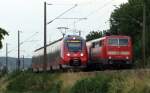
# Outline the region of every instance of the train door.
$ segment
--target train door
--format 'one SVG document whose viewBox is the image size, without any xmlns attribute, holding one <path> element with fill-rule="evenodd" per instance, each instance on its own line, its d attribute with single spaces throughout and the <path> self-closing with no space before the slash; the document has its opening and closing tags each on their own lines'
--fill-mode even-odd
<svg viewBox="0 0 150 93">
<path fill-rule="evenodd" d="M 91 56 L 93 60 L 98 60 L 100 57 L 101 53 L 101 49 L 100 44 L 101 46 L 100 41 L 96 41 L 98 42 L 93 42 L 92 45 L 91 53 L 92 55 Z"/>
</svg>

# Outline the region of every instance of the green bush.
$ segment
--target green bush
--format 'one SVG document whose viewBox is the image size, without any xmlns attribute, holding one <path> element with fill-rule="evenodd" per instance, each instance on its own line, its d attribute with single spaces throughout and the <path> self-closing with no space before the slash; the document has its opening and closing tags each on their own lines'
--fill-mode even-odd
<svg viewBox="0 0 150 93">
<path fill-rule="evenodd" d="M 99 76 L 92 78 L 88 78 L 77 81 L 77 83 L 72 87 L 71 92 L 72 93 L 107 93 L 108 88 L 110 80 L 111 80 L 111 78 L 107 76 Z"/>
<path fill-rule="evenodd" d="M 7 92 L 9 93 L 10 90 L 10 93 L 14 91 L 16 91 L 13 93 L 25 93 L 23 92 L 28 93 L 59 93 L 59 92 L 61 85 L 61 81 L 54 80 L 56 75 L 52 74 L 44 73 L 38 73 L 40 74 L 34 73 L 29 73 L 23 72 L 17 75 L 12 75 L 16 77 L 12 79 L 12 80 L 7 87 Z"/>
</svg>

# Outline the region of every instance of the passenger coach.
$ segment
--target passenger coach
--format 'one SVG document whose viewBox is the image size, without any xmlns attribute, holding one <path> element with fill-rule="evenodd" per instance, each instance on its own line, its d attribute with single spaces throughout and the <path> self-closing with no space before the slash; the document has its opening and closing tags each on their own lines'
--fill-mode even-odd
<svg viewBox="0 0 150 93">
<path fill-rule="evenodd" d="M 88 61 L 88 57 L 86 45 L 86 42 L 82 37 L 73 35 L 69 35 L 64 38 L 60 38 L 59 40 L 53 42 L 48 45 L 47 46 L 47 65 L 46 69 L 48 70 L 52 70 L 70 68 L 75 68 L 77 67 L 82 68 L 86 67 Z M 44 48 L 42 47 L 36 50 L 35 49 L 34 55 L 32 61 L 32 65 L 33 71 L 42 71 L 44 66 L 43 62 L 44 54 Z"/>
<path fill-rule="evenodd" d="M 87 46 L 89 55 L 90 63 L 88 64 L 93 64 L 101 66 L 114 66 L 119 65 L 119 66 L 121 65 L 132 66 L 133 62 L 132 64 L 133 58 L 131 38 L 128 36 L 106 36 L 98 39 L 97 39 L 87 42 Z"/>
</svg>

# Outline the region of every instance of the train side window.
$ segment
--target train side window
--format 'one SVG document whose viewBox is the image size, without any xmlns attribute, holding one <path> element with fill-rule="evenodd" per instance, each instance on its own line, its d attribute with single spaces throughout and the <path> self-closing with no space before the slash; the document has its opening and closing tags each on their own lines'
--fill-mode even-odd
<svg viewBox="0 0 150 93">
<path fill-rule="evenodd" d="M 92 48 L 95 48 L 95 42 L 92 43 Z"/>
<path fill-rule="evenodd" d="M 99 43 L 99 47 L 101 47 L 103 45 L 101 40 Z"/>
<path fill-rule="evenodd" d="M 104 40 L 101 40 L 100 43 L 100 47 L 104 46 L 105 45 Z"/>
<path fill-rule="evenodd" d="M 100 46 L 99 43 L 100 42 L 95 42 L 95 48 L 98 48 Z"/>
</svg>

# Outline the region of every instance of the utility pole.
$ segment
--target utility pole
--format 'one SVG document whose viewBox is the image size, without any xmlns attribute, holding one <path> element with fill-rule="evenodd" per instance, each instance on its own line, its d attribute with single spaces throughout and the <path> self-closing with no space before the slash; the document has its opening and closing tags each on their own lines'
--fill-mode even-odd
<svg viewBox="0 0 150 93">
<path fill-rule="evenodd" d="M 18 61 L 17 59 L 18 63 L 17 61 L 18 65 L 18 70 L 20 70 L 20 31 L 18 29 Z"/>
<path fill-rule="evenodd" d="M 24 54 L 23 56 L 23 71 L 24 69 Z"/>
<path fill-rule="evenodd" d="M 79 36 L 81 36 L 81 31 L 79 31 Z"/>
<path fill-rule="evenodd" d="M 6 42 L 6 73 L 8 69 L 8 44 Z"/>
<path fill-rule="evenodd" d="M 47 16 L 45 15 L 47 15 L 46 11 L 47 13 L 46 8 L 46 2 L 44 2 L 44 63 L 43 70 L 46 71 L 47 65 L 47 51 L 46 47 L 47 41 L 47 35 L 46 37 L 47 33 L 47 20 L 46 22 L 47 18 L 46 20 Z"/>
<path fill-rule="evenodd" d="M 147 66 L 146 65 L 146 60 L 145 47 L 145 38 L 146 24 L 146 5 L 144 1 L 143 6 L 143 26 L 142 39 L 142 43 L 143 47 L 142 45 L 143 49 L 142 47 L 143 59 L 143 67 Z"/>
</svg>

